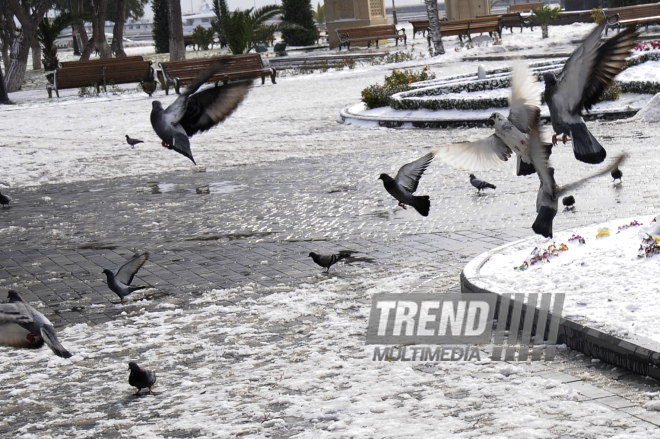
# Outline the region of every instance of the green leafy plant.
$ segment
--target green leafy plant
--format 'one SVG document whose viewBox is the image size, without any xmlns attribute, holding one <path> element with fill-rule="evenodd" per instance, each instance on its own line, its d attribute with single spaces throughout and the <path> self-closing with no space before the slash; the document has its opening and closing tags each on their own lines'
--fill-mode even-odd
<svg viewBox="0 0 660 439">
<path fill-rule="evenodd" d="M 212 28 L 218 33 L 220 40 L 226 42 L 229 48 L 233 54 L 249 53 L 256 45 L 265 41 L 272 41 L 271 37 L 277 32 L 281 31 L 289 25 L 284 23 L 266 25 L 265 22 L 282 13 L 282 7 L 275 5 L 268 5 L 257 9 L 251 8 L 241 11 L 236 9 L 233 13 L 229 12 L 226 0 L 213 0 L 213 8 L 217 18 L 211 21 Z"/>
<path fill-rule="evenodd" d="M 79 16 L 68 12 L 64 12 L 51 21 L 45 16 L 38 27 L 36 38 L 42 44 L 43 50 L 43 63 L 46 71 L 57 69 L 59 61 L 57 55 L 57 48 L 54 43 L 61 32 L 77 20 Z"/>
<path fill-rule="evenodd" d="M 622 91 L 621 88 L 616 85 L 611 85 L 608 89 L 604 91 L 599 101 L 615 101 L 619 99 L 621 95 Z"/>
<path fill-rule="evenodd" d="M 193 42 L 199 50 L 208 50 L 209 46 L 214 42 L 215 29 L 211 28 L 207 29 L 202 26 L 203 25 L 199 25 L 193 29 L 192 38 Z"/>
<path fill-rule="evenodd" d="M 325 5 L 321 5 L 320 3 L 317 3 L 317 7 L 316 11 L 312 10 L 312 14 L 314 19 L 318 25 L 319 27 L 324 29 L 326 26 L 326 22 Z"/>
<path fill-rule="evenodd" d="M 390 105 L 391 97 L 394 94 L 409 90 L 410 83 L 434 79 L 436 74 L 428 72 L 428 68 L 426 66 L 423 70 L 416 72 L 409 70 L 399 71 L 401 70 L 393 70 L 392 74 L 385 77 L 385 81 L 383 86 L 377 85 L 373 85 L 366 88 L 362 91 L 362 100 L 365 104 L 367 109 L 371 109 Z"/>
<path fill-rule="evenodd" d="M 297 26 L 288 26 L 282 30 L 282 39 L 290 46 L 309 46 L 315 44 L 318 37 L 318 30 L 313 17 L 310 0 L 281 0 L 283 13 L 282 18 L 287 23 L 295 24 Z"/>
<path fill-rule="evenodd" d="M 550 8 L 549 6 L 544 4 L 544 5 L 536 9 L 532 10 L 531 20 L 535 23 L 540 24 L 542 31 L 542 38 L 548 38 L 548 28 L 549 24 L 557 18 L 561 13 L 561 8 L 559 7 Z"/>
<path fill-rule="evenodd" d="M 596 24 L 600 24 L 605 18 L 605 17 L 604 13 L 600 7 L 598 7 L 592 9 L 591 16 L 594 21 Z"/>
<path fill-rule="evenodd" d="M 78 95 L 80 97 L 94 97 L 98 96 L 98 84 L 96 83 L 92 83 L 90 87 L 88 87 L 84 86 L 79 88 Z"/>
</svg>

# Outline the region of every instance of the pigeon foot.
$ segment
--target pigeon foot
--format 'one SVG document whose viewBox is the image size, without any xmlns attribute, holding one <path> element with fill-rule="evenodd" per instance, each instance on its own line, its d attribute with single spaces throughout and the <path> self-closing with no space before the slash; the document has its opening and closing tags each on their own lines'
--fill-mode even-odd
<svg viewBox="0 0 660 439">
<path fill-rule="evenodd" d="M 34 343 L 36 339 L 36 335 L 32 333 L 28 333 L 26 337 L 26 338 L 30 343 Z"/>
<path fill-rule="evenodd" d="M 407 210 L 407 209 L 406 205 L 400 202 L 399 205 L 401 207 L 405 210 Z"/>
<path fill-rule="evenodd" d="M 158 393 L 151 390 L 149 390 L 148 394 L 151 395 L 157 395 Z"/>
<path fill-rule="evenodd" d="M 137 392 L 132 395 L 134 396 L 140 396 L 140 390 L 137 391 Z"/>
<path fill-rule="evenodd" d="M 552 136 L 552 144 L 553 146 L 557 144 L 557 136 L 558 135 L 554 134 Z"/>
<path fill-rule="evenodd" d="M 565 134 L 563 134 L 562 139 L 563 144 L 567 144 L 566 143 L 568 139 L 567 135 Z"/>
</svg>

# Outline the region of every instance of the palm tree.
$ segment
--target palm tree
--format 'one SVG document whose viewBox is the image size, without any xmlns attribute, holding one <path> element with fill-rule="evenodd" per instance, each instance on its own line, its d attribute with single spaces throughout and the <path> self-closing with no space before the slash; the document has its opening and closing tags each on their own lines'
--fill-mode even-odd
<svg viewBox="0 0 660 439">
<path fill-rule="evenodd" d="M 246 53 L 255 48 L 258 43 L 265 41 L 272 40 L 274 33 L 283 29 L 286 25 L 282 23 L 270 25 L 265 24 L 266 21 L 282 13 L 281 7 L 276 5 L 268 5 L 258 9 L 250 8 L 244 11 L 236 10 L 230 14 L 225 0 L 214 0 L 213 4 L 213 8 L 217 18 L 213 20 L 211 24 L 218 34 L 221 41 L 225 41 L 233 54 L 239 54 Z"/>
<path fill-rule="evenodd" d="M 38 27 L 36 37 L 43 47 L 43 62 L 45 70 L 53 70 L 57 68 L 59 61 L 57 55 L 57 48 L 55 42 L 60 33 L 66 28 L 75 22 L 79 18 L 76 14 L 72 14 L 68 12 L 64 12 L 57 16 L 51 23 L 48 17 L 44 17 Z"/>
<path fill-rule="evenodd" d="M 550 8 L 548 5 L 544 5 L 536 9 L 533 9 L 531 18 L 533 22 L 541 24 L 542 34 L 542 38 L 548 38 L 548 25 L 558 17 L 561 13 L 561 7 Z"/>
<path fill-rule="evenodd" d="M 317 3 L 317 10 L 312 12 L 314 20 L 315 20 L 321 29 L 325 29 L 326 27 L 326 23 L 325 25 L 326 20 L 325 7 L 319 3 Z"/>
</svg>

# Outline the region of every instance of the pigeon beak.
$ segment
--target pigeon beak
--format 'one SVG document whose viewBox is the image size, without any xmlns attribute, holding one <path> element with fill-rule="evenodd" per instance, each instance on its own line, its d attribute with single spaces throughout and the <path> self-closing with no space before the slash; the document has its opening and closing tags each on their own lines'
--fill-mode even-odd
<svg viewBox="0 0 660 439">
<path fill-rule="evenodd" d="M 487 120 L 486 125 L 491 126 L 493 126 L 495 124 L 494 121 L 494 117 L 491 115 Z"/>
</svg>

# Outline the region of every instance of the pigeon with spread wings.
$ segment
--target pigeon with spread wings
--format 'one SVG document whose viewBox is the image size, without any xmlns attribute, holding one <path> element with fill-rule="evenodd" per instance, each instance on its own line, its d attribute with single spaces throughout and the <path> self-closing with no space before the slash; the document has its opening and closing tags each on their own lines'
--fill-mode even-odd
<svg viewBox="0 0 660 439">
<path fill-rule="evenodd" d="M 191 151 L 189 138 L 195 134 L 208 130 L 225 119 L 237 108 L 248 92 L 252 81 L 244 81 L 207 88 L 197 93 L 198 89 L 221 69 L 222 64 L 215 64 L 199 75 L 171 105 L 164 110 L 161 101 L 152 102 L 151 122 L 153 129 L 162 140 L 162 145 L 168 149 L 172 149 L 188 158 L 196 164 Z"/>
<path fill-rule="evenodd" d="M 422 216 L 428 216 L 430 207 L 430 203 L 429 196 L 414 196 L 413 194 L 417 189 L 419 181 L 423 173 L 427 169 L 434 157 L 435 153 L 431 152 L 416 160 L 401 167 L 394 179 L 384 173 L 379 177 L 383 182 L 385 188 L 393 197 L 399 201 L 399 206 L 405 209 L 407 204 L 416 209 Z"/>
<path fill-rule="evenodd" d="M 494 125 L 495 133 L 485 139 L 440 147 L 437 152 L 438 158 L 449 165 L 472 172 L 494 168 L 499 166 L 511 156 L 512 152 L 516 154 L 517 158 L 516 175 L 529 175 L 535 172 L 534 168 L 529 157 L 528 146 L 528 133 L 531 126 L 539 122 L 541 99 L 536 77 L 532 75 L 527 65 L 518 62 L 513 68 L 511 79 L 511 93 L 508 99 L 510 109 L 508 118 L 498 112 L 493 112 L 487 120 Z"/>
<path fill-rule="evenodd" d="M 15 291 L 9 289 L 8 296 L 9 302 L 0 304 L 0 344 L 13 347 L 34 349 L 39 348 L 44 344 L 48 345 L 55 354 L 63 358 L 70 358 L 71 354 L 62 346 L 58 339 L 53 325 L 47 318 L 28 303 Z"/>
<path fill-rule="evenodd" d="M 558 134 L 563 134 L 564 144 L 569 134 L 572 140 L 575 158 L 583 162 L 594 164 L 600 163 L 606 158 L 606 151 L 588 130 L 581 113 L 583 109 L 587 111 L 596 103 L 604 91 L 614 83 L 614 78 L 625 66 L 626 58 L 635 45 L 638 32 L 635 27 L 629 27 L 601 44 L 602 33 L 607 23 L 605 19 L 586 38 L 580 47 L 576 49 L 565 64 L 558 78 L 551 72 L 544 74 L 545 88 L 544 96 L 550 112 L 553 129 Z M 553 138 L 553 144 L 556 143 L 556 133 Z"/>
<path fill-rule="evenodd" d="M 120 297 L 121 305 L 125 304 L 125 297 L 133 292 L 141 289 L 150 288 L 150 286 L 132 286 L 131 284 L 135 275 L 148 259 L 150 253 L 146 252 L 141 254 L 137 254 L 127 262 L 113 271 L 104 268 L 103 273 L 106 275 L 108 287 Z"/>
</svg>

